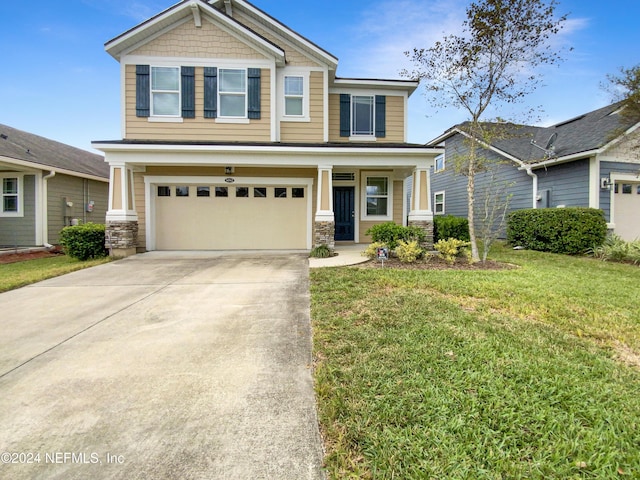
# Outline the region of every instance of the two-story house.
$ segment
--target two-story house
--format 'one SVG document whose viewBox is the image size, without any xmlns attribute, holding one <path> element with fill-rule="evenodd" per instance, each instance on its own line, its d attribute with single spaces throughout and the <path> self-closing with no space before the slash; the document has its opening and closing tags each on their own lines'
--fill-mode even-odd
<svg viewBox="0 0 640 480">
<path fill-rule="evenodd" d="M 148 250 L 247 249 L 307 249 L 323 244 L 333 247 L 336 241 L 367 242 L 366 229 L 379 222 L 422 225 L 429 233 L 432 226 L 428 172 L 441 148 L 407 143 L 407 101 L 418 85 L 417 81 L 343 78 L 335 76 L 339 59 L 244 0 L 184 0 L 106 43 L 105 50 L 121 64 L 122 140 L 94 142 L 94 147 L 104 152 L 111 169 L 111 187 L 107 221 L 108 241 L 117 256 Z M 413 175 L 411 208 L 406 206 L 404 180 Z"/>
</svg>

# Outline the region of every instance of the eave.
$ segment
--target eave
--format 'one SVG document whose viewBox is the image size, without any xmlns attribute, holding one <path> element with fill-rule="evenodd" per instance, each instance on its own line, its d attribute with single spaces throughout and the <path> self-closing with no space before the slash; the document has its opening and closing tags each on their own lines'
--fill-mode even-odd
<svg viewBox="0 0 640 480">
<path fill-rule="evenodd" d="M 41 171 L 55 172 L 61 174 L 98 181 L 108 183 L 110 179 L 94 175 L 71 170 L 34 162 L 31 162 L 4 156 L 0 156 L 0 164 L 9 164 L 18 168 Z"/>
</svg>

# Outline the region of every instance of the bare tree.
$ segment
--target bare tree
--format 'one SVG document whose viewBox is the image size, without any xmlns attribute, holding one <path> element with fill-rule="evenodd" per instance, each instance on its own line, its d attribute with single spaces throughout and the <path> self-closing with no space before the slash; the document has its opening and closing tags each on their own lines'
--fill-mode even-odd
<svg viewBox="0 0 640 480">
<path fill-rule="evenodd" d="M 543 65 L 558 64 L 562 59 L 550 41 L 562 28 L 566 15 L 555 17 L 557 2 L 540 0 L 477 0 L 467 7 L 462 34 L 446 36 L 429 49 L 417 48 L 405 53 L 414 64 L 414 70 L 401 72 L 406 76 L 419 79 L 425 84 L 431 104 L 436 107 L 453 107 L 463 109 L 469 116 L 467 128 L 470 139 L 467 155 L 467 167 L 464 173 L 467 177 L 468 215 L 473 261 L 480 261 L 474 223 L 475 175 L 480 168 L 479 153 L 482 143 L 486 143 L 481 120 L 489 107 L 520 102 L 541 84 L 541 77 L 537 70 Z"/>
</svg>

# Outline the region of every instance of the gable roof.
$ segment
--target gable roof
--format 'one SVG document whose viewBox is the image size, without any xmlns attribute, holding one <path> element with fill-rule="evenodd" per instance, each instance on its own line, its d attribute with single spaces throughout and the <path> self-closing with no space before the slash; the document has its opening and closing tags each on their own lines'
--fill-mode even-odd
<svg viewBox="0 0 640 480">
<path fill-rule="evenodd" d="M 491 142 L 492 149 L 506 156 L 514 157 L 523 162 L 531 164 L 565 161 L 570 157 L 593 154 L 605 148 L 636 128 L 639 124 L 620 115 L 621 101 L 558 123 L 549 127 L 538 127 L 508 123 L 504 124 L 487 122 L 488 127 L 504 132 L 504 135 L 497 135 L 497 139 Z M 465 122 L 450 129 L 442 135 L 431 141 L 426 145 L 435 145 L 439 144 L 456 133 L 464 134 L 469 123 Z M 545 156 L 544 148 L 553 135 L 556 135 L 553 154 L 550 158 Z"/>
<path fill-rule="evenodd" d="M 286 62 L 286 56 L 285 49 L 242 23 L 227 13 L 221 1 L 191 0 L 183 0 L 105 43 L 105 50 L 116 59 L 138 47 L 147 40 L 159 35 L 183 19 L 193 16 L 203 14 L 232 30 L 259 51 L 274 57 L 277 65 L 284 66 Z M 253 18 L 259 24 L 274 31 L 289 41 L 295 43 L 304 51 L 334 70 L 337 66 L 337 58 L 248 2 L 241 0 L 233 0 L 234 7 Z"/>
<path fill-rule="evenodd" d="M 47 170 L 54 170 L 73 175 L 94 178 L 107 181 L 109 177 L 109 167 L 102 156 L 52 140 L 4 125 L 0 124 L 0 162 L 14 163 L 19 165 Z"/>
</svg>

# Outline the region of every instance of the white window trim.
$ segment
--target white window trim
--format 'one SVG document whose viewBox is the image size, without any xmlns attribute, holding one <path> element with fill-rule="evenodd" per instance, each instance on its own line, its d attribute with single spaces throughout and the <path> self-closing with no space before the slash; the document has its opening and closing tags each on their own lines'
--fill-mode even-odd
<svg viewBox="0 0 640 480">
<path fill-rule="evenodd" d="M 438 192 L 434 192 L 434 196 L 433 211 L 434 215 L 445 215 L 445 200 L 446 198 L 445 191 L 436 191 Z M 440 203 L 442 204 L 442 211 L 440 212 L 437 211 L 437 205 Z M 442 196 L 442 202 L 438 202 L 436 200 L 437 196 L 441 194 Z"/>
<path fill-rule="evenodd" d="M 24 173 L 5 173 L 0 176 L 0 217 L 24 217 L 24 198 L 23 181 Z M 4 199 L 5 195 L 3 188 L 5 178 L 17 178 L 18 188 L 17 194 L 7 194 L 6 196 L 10 196 L 17 195 L 18 199 L 18 208 L 17 212 L 4 212 Z"/>
<path fill-rule="evenodd" d="M 376 118 L 376 94 L 352 94 L 350 98 L 350 140 L 371 140 L 375 141 L 376 126 L 375 122 Z M 371 123 L 372 129 L 371 133 L 361 133 L 359 134 L 354 132 L 354 97 L 368 97 L 372 99 L 371 108 Z"/>
<path fill-rule="evenodd" d="M 218 70 L 217 99 L 217 105 L 218 115 L 216 119 L 229 120 L 239 120 L 248 119 L 248 68 L 226 67 L 219 67 Z M 244 84 L 244 93 L 232 92 L 221 92 L 221 78 L 223 70 L 235 70 L 244 72 L 245 81 Z M 240 116 L 231 116 L 222 114 L 222 109 L 221 96 L 225 95 L 230 96 L 244 96 L 244 115 Z M 225 123 L 223 121 L 217 123 Z"/>
<path fill-rule="evenodd" d="M 150 70 L 150 84 L 149 88 L 150 92 L 150 116 L 148 121 L 153 122 L 153 121 L 160 122 L 164 121 L 167 122 L 178 122 L 182 120 L 181 112 L 182 104 L 182 93 L 181 89 L 182 85 L 181 74 L 181 67 L 173 65 L 169 66 L 159 65 L 151 65 Z M 177 92 L 178 96 L 178 112 L 174 115 L 162 115 L 154 113 L 154 103 L 153 101 L 154 93 L 177 93 L 173 90 L 153 90 L 153 68 L 168 68 L 177 69 L 178 73 L 178 88 Z"/>
<path fill-rule="evenodd" d="M 393 221 L 393 175 L 389 172 L 363 172 L 361 175 L 361 209 L 360 208 L 361 215 L 360 217 L 362 221 Z M 366 190 L 367 184 L 367 179 L 373 177 L 383 177 L 387 178 L 388 185 L 387 200 L 387 215 L 367 215 L 367 194 Z"/>
<path fill-rule="evenodd" d="M 436 156 L 434 160 L 434 172 L 440 172 L 445 170 L 446 168 L 446 159 L 445 152 L 441 154 Z M 437 163 L 440 158 L 442 159 L 442 168 L 437 168 Z"/>
<path fill-rule="evenodd" d="M 280 121 L 285 122 L 311 122 L 310 111 L 310 70 L 287 69 L 283 71 L 278 72 L 278 83 L 280 86 L 278 90 L 280 115 Z M 286 115 L 285 94 L 285 77 L 303 77 L 303 115 Z"/>
</svg>

